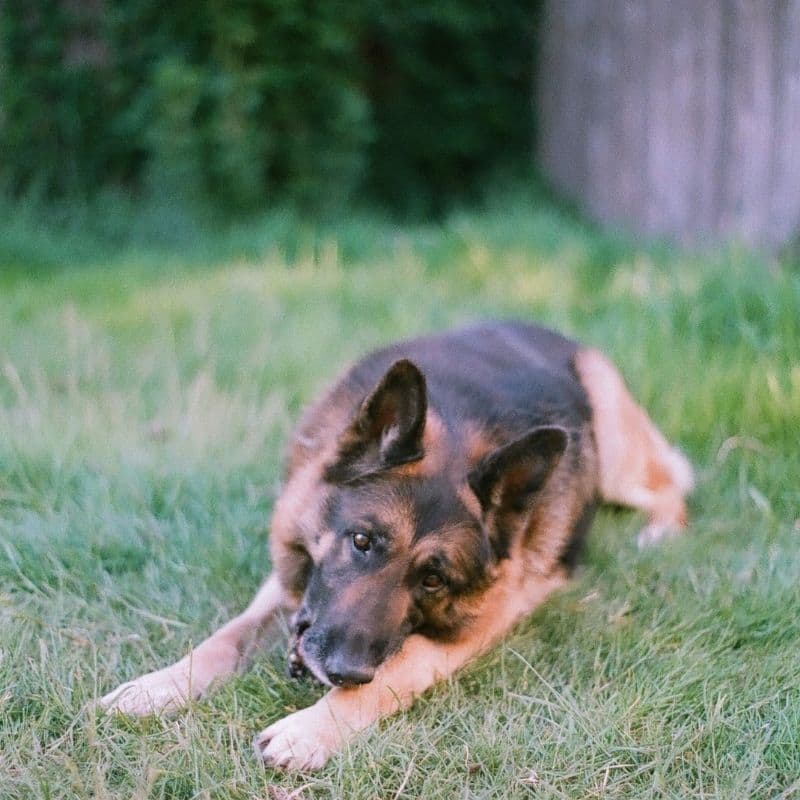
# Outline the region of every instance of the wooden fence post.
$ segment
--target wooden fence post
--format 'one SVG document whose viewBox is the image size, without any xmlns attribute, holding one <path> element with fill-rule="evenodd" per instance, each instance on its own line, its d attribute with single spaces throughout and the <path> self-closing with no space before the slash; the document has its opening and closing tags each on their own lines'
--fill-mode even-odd
<svg viewBox="0 0 800 800">
<path fill-rule="evenodd" d="M 800 233 L 800 0 L 548 0 L 542 20 L 535 98 L 538 119 L 537 158 L 556 187 L 584 207 L 596 219 L 650 235 L 663 236 L 685 242 L 733 239 L 774 250 Z"/>
</svg>

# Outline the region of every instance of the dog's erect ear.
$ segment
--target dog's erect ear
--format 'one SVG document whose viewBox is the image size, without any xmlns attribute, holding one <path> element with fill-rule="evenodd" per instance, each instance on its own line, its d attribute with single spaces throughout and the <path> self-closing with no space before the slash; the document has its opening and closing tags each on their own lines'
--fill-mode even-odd
<svg viewBox="0 0 800 800">
<path fill-rule="evenodd" d="M 376 388 L 363 401 L 355 417 L 340 438 L 336 460 L 325 470 L 325 479 L 331 482 L 346 482 L 356 480 L 388 468 L 420 459 L 423 455 L 423 438 L 427 408 L 426 382 L 420 370 L 410 361 L 404 359 L 393 363 Z"/>
<path fill-rule="evenodd" d="M 567 447 L 568 435 L 563 428 L 555 426 L 533 428 L 518 439 L 486 455 L 474 468 L 468 476 L 469 485 L 479 500 L 490 535 L 496 539 L 493 543 L 499 555 L 505 555 L 508 547 L 508 532 L 505 528 L 508 515 L 517 515 L 529 509 L 536 494 L 542 488 Z"/>
</svg>

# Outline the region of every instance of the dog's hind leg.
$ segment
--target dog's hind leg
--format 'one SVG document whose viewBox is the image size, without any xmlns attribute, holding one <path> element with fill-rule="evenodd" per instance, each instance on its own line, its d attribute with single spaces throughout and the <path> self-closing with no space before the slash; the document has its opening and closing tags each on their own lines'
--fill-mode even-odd
<svg viewBox="0 0 800 800">
<path fill-rule="evenodd" d="M 175 709 L 205 693 L 212 683 L 232 675 L 246 662 L 278 610 L 291 606 L 289 600 L 274 572 L 263 585 L 245 611 L 230 621 L 173 665 L 145 675 L 123 684 L 100 700 L 101 705 L 131 714 L 142 715 L 158 711 Z"/>
<path fill-rule="evenodd" d="M 670 445 L 645 412 L 634 400 L 615 366 L 601 352 L 591 349 L 582 349 L 575 356 L 575 369 L 589 397 L 593 418 L 593 429 L 598 453 L 600 493 L 604 501 L 633 507 L 648 513 L 649 520 L 637 538 L 639 546 L 645 546 L 684 529 L 687 523 L 685 497 L 693 488 L 693 471 L 688 461 L 680 451 Z"/>
</svg>

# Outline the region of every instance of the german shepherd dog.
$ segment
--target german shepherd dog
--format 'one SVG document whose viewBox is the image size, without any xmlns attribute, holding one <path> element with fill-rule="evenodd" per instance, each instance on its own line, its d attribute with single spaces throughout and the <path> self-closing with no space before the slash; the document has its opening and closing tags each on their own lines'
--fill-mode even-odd
<svg viewBox="0 0 800 800">
<path fill-rule="evenodd" d="M 290 444 L 285 484 L 274 509 L 270 542 L 273 572 L 246 609 L 175 664 L 118 687 L 100 702 L 135 715 L 181 706 L 242 667 L 279 609 L 293 610 L 289 655 L 290 673 L 308 672 L 331 689 L 315 704 L 276 722 L 254 738 L 257 755 L 273 767 L 318 769 L 357 732 L 398 709 L 485 650 L 566 581 L 599 501 L 636 507 L 649 516 L 638 542 L 645 545 L 686 527 L 685 497 L 692 485 L 692 469 L 684 457 L 669 444 L 630 395 L 618 371 L 604 355 L 543 328 L 515 322 L 497 322 L 408 341 L 374 352 L 356 364 L 304 415 Z"/>
</svg>

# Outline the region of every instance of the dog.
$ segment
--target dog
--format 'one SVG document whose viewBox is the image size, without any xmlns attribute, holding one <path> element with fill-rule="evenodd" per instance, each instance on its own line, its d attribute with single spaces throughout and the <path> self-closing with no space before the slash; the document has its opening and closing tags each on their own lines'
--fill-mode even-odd
<svg viewBox="0 0 800 800">
<path fill-rule="evenodd" d="M 309 673 L 330 689 L 319 701 L 272 724 L 253 740 L 258 757 L 274 767 L 305 770 L 321 767 L 347 740 L 379 719 L 409 705 L 415 697 L 486 650 L 568 579 L 599 502 L 630 506 L 648 514 L 638 542 L 644 546 L 687 527 L 685 497 L 693 482 L 691 465 L 662 435 L 630 394 L 619 372 L 603 354 L 539 326 L 517 322 L 494 322 L 407 341 L 376 351 L 354 365 L 304 414 L 289 447 L 284 487 L 273 510 L 270 543 L 273 571 L 246 610 L 173 665 L 124 684 L 101 699 L 103 706 L 136 715 L 175 708 L 201 695 L 246 663 L 277 611 L 292 611 L 289 674 Z"/>
</svg>

